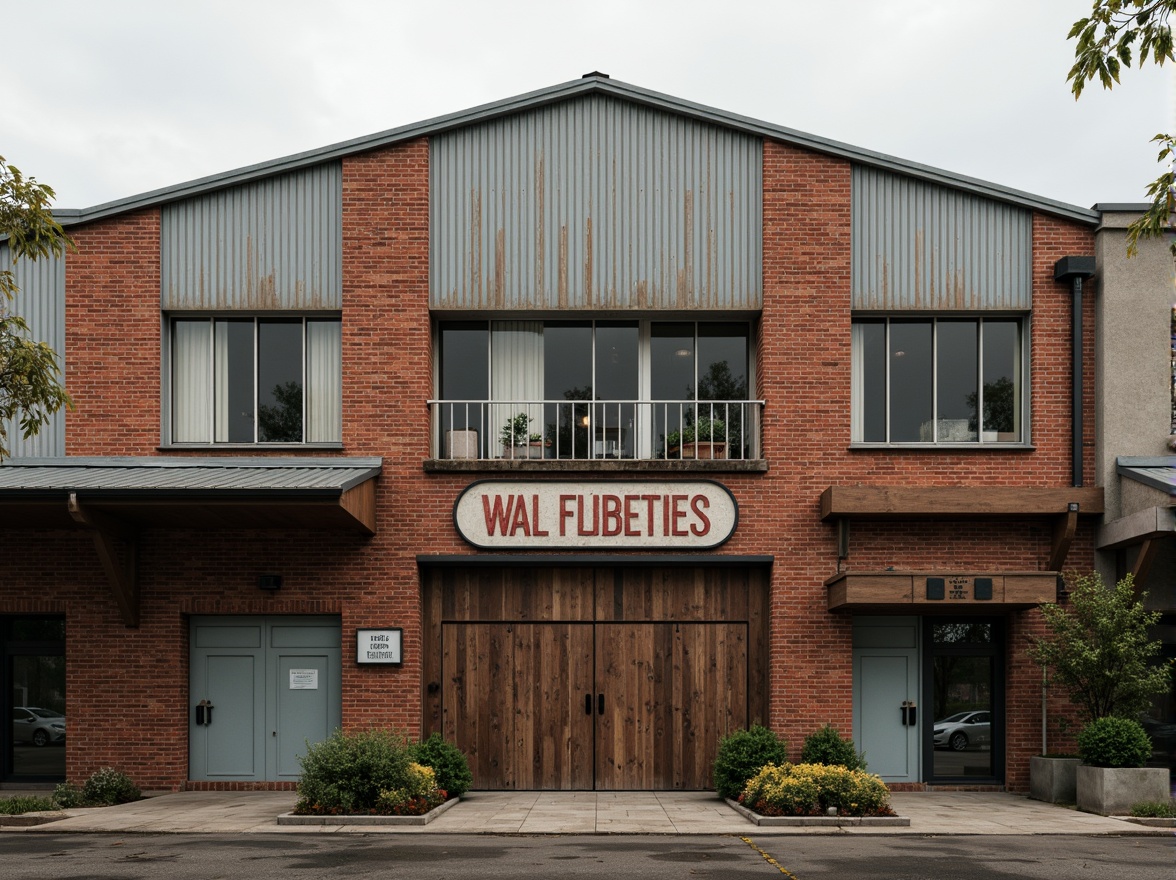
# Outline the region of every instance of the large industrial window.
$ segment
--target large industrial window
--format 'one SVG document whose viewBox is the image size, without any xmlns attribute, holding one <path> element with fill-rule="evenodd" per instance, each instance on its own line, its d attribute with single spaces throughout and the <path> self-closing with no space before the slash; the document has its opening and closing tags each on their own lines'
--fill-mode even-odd
<svg viewBox="0 0 1176 880">
<path fill-rule="evenodd" d="M 175 318 L 171 323 L 171 442 L 180 444 L 337 443 L 341 441 L 341 332 L 338 318 Z"/>
<path fill-rule="evenodd" d="M 439 427 L 451 445 L 455 430 L 473 432 L 481 448 L 469 457 L 517 457 L 519 448 L 535 444 L 536 452 L 522 457 L 587 458 L 711 457 L 685 445 L 703 441 L 723 444 L 722 457 L 748 457 L 749 428 L 759 414 L 748 399 L 751 336 L 747 322 L 551 321 L 509 320 L 441 323 L 438 335 L 439 377 Z"/>
<path fill-rule="evenodd" d="M 1024 380 L 1023 321 L 1015 318 L 943 318 L 939 319 L 873 318 L 853 321 L 853 395 L 852 438 L 854 442 L 904 444 L 1017 443 L 1025 441 L 1026 384 Z"/>
</svg>

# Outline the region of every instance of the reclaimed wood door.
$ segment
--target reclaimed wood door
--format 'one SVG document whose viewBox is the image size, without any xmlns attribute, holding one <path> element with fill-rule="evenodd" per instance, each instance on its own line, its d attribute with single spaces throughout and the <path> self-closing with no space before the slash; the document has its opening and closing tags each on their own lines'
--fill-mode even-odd
<svg viewBox="0 0 1176 880">
<path fill-rule="evenodd" d="M 697 790 L 711 787 L 711 767 L 720 737 L 734 729 L 747 727 L 747 623 L 597 623 L 595 643 L 595 679 L 597 694 L 596 755 L 596 789 L 601 790 Z"/>
<path fill-rule="evenodd" d="M 449 623 L 442 626 L 443 726 L 443 735 L 466 753 L 477 788 L 503 790 L 580 790 L 593 788 L 593 733 L 595 704 L 586 699 L 593 691 L 593 626 L 585 623 Z"/>
</svg>

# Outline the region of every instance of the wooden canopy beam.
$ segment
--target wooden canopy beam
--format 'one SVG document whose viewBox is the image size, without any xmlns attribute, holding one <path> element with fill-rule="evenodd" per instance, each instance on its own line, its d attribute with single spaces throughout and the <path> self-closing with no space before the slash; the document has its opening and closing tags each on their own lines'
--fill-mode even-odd
<svg viewBox="0 0 1176 880">
<path fill-rule="evenodd" d="M 135 628 L 139 626 L 140 618 L 139 586 L 137 579 L 137 534 L 131 527 L 116 518 L 83 507 L 75 493 L 70 493 L 67 504 L 70 517 L 91 532 L 95 547 L 123 622 L 128 627 Z M 125 543 L 125 552 L 121 562 L 115 540 L 120 539 Z"/>
<path fill-rule="evenodd" d="M 990 518 L 995 517 L 1010 518 L 1066 515 L 1076 502 L 1082 515 L 1096 515 L 1104 512 L 1103 487 L 1042 488 L 1028 487 L 953 486 L 945 487 L 830 486 L 820 496 L 820 519 L 827 521 L 845 518 L 895 519 L 927 517 Z"/>
<path fill-rule="evenodd" d="M 1061 571 L 1076 532 L 1078 517 L 1078 505 L 1076 502 L 1071 509 L 1054 521 L 1052 550 L 1048 564 L 1046 568 L 1050 571 Z"/>
<path fill-rule="evenodd" d="M 1142 542 L 1132 568 L 1133 579 L 1137 591 L 1142 589 L 1142 582 L 1146 578 L 1148 571 L 1158 552 L 1162 538 L 1150 537 Z"/>
</svg>

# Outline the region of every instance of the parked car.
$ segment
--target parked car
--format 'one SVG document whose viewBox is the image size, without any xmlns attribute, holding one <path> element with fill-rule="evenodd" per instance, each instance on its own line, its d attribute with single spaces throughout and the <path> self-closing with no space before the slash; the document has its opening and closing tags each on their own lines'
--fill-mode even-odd
<svg viewBox="0 0 1176 880">
<path fill-rule="evenodd" d="M 939 748 L 948 748 L 957 751 L 990 743 L 991 733 L 991 711 L 962 711 L 940 721 L 934 722 L 933 731 L 934 747 Z"/>
<path fill-rule="evenodd" d="M 13 738 L 15 742 L 31 743 L 39 747 L 54 743 L 64 742 L 65 736 L 65 717 L 59 713 L 39 707 L 13 707 Z"/>
</svg>

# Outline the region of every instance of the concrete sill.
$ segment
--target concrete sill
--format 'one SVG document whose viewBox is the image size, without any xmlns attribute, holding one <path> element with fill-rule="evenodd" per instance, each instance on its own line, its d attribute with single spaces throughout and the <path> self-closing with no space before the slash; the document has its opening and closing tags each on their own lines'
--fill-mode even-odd
<svg viewBox="0 0 1176 880">
<path fill-rule="evenodd" d="M 774 817 L 763 816 L 727 798 L 726 803 L 738 813 L 755 824 L 762 827 L 782 826 L 805 827 L 909 827 L 911 823 L 908 817 L 803 816 L 790 816 Z"/>
<path fill-rule="evenodd" d="M 454 797 L 425 814 L 416 816 L 341 815 L 324 816 L 310 815 L 299 815 L 292 813 L 280 814 L 277 818 L 277 825 L 326 826 L 421 826 L 426 825 L 458 803 L 461 798 Z"/>
</svg>

